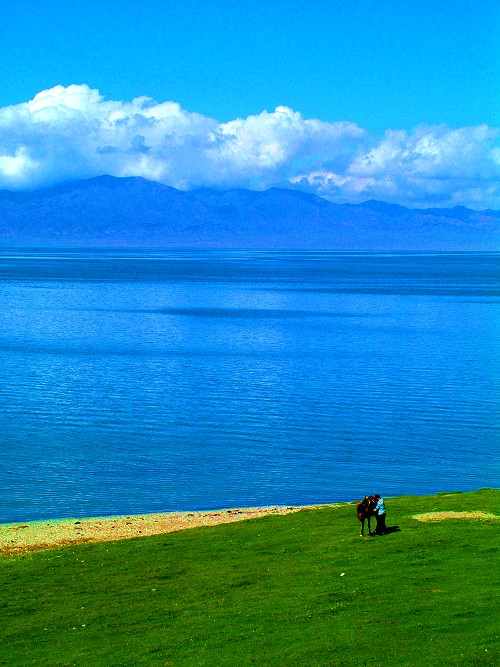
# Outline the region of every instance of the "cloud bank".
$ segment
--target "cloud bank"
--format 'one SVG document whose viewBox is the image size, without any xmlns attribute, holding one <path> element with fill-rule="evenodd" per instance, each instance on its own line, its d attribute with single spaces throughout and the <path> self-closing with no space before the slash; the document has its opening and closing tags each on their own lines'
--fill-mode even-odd
<svg viewBox="0 0 500 667">
<path fill-rule="evenodd" d="M 175 101 L 159 103 L 147 97 L 140 97 L 130 101 L 108 101 L 96 90 L 84 85 L 69 85 L 42 91 L 29 102 L 0 109 L 0 189 L 32 189 L 104 174 L 119 176 L 140 176 L 185 190 L 203 187 L 222 189 L 240 187 L 258 189 L 273 187 L 293 187 L 312 192 L 335 202 L 359 202 L 374 198 L 415 207 L 464 205 L 475 209 L 500 208 L 500 129 L 484 125 L 454 129 L 443 126 L 420 126 L 411 130 L 388 130 L 382 138 L 372 136 L 353 122 L 327 122 L 316 119 L 304 119 L 301 114 L 285 106 L 225 123 L 185 110 Z"/>
</svg>

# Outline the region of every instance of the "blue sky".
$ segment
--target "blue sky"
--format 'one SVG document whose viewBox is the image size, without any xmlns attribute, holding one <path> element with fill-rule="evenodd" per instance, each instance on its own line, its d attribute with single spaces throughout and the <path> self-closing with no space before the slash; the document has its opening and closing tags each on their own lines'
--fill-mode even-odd
<svg viewBox="0 0 500 667">
<path fill-rule="evenodd" d="M 0 14 L 0 188 L 31 188 L 106 172 L 118 175 L 141 175 L 178 187 L 300 187 L 339 202 L 377 198 L 413 206 L 465 204 L 475 208 L 500 207 L 500 98 L 500 4 L 494 0 L 456 1 L 334 0 L 249 0 L 242 2 L 219 0 L 64 0 L 2 0 Z"/>
</svg>

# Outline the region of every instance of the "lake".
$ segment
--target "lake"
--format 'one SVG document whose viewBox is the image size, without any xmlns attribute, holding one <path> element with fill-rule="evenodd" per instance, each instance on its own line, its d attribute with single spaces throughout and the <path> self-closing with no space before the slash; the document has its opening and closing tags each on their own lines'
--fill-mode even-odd
<svg viewBox="0 0 500 667">
<path fill-rule="evenodd" d="M 406 253 L 173 249 L 4 249 L 0 249 L 0 440 L 0 522 L 267 505 L 298 505 L 355 500 L 370 492 L 390 496 L 499 486 L 499 377 L 500 253 Z"/>
</svg>

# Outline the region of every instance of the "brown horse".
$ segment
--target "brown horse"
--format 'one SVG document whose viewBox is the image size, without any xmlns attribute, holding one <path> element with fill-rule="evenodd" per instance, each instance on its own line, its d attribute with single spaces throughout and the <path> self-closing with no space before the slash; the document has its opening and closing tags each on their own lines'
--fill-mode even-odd
<svg viewBox="0 0 500 667">
<path fill-rule="evenodd" d="M 365 519 L 367 519 L 368 525 L 368 534 L 371 535 L 371 527 L 370 523 L 371 517 L 375 515 L 374 509 L 376 504 L 375 500 L 373 496 L 366 496 L 357 506 L 357 515 L 359 520 L 361 524 L 360 536 L 364 536 L 364 527 Z"/>
</svg>

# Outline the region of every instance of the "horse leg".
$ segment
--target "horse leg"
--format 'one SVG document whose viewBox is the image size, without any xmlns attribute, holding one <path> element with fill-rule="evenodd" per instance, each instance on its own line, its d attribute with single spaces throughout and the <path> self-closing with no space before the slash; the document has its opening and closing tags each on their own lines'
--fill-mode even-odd
<svg viewBox="0 0 500 667">
<path fill-rule="evenodd" d="M 369 537 L 371 534 L 371 518 L 369 514 L 367 518 L 368 527 L 368 531 Z"/>
<path fill-rule="evenodd" d="M 360 519 L 361 527 L 360 536 L 363 537 L 364 535 L 364 523 L 365 519 L 363 518 L 364 519 Z"/>
</svg>

